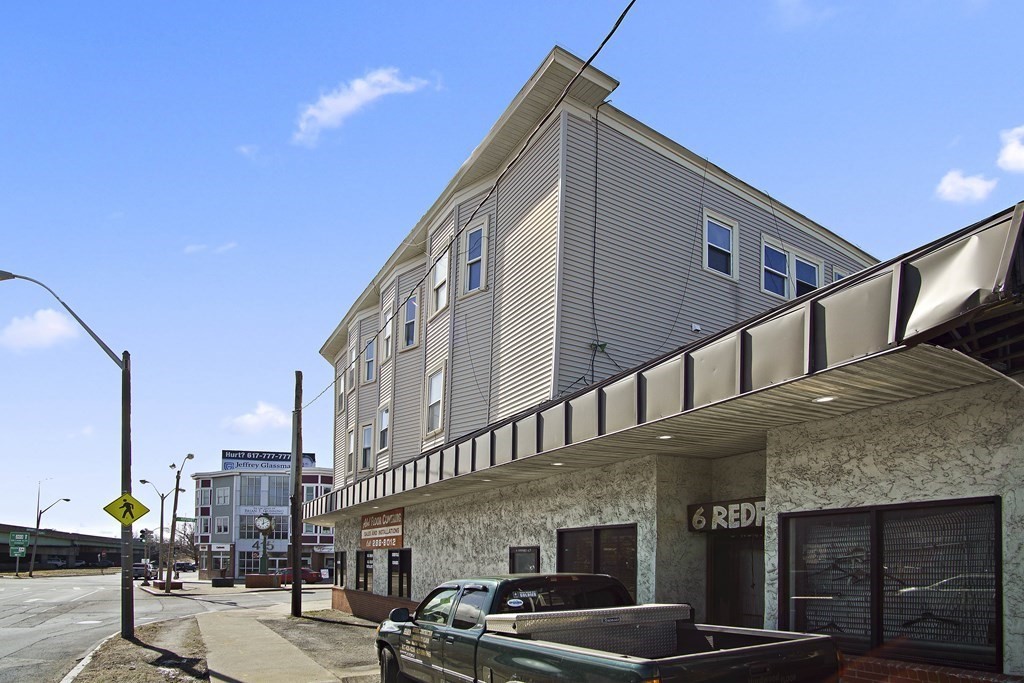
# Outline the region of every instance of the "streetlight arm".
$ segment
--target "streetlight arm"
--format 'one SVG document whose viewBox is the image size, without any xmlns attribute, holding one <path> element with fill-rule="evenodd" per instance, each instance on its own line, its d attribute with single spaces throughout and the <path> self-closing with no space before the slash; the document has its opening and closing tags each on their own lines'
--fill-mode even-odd
<svg viewBox="0 0 1024 683">
<path fill-rule="evenodd" d="M 7 271 L 0 271 L 0 281 L 8 279 L 22 279 L 36 284 L 42 287 L 52 295 L 74 318 L 87 332 L 97 344 L 101 347 L 120 369 L 124 370 L 124 363 L 109 347 L 54 291 L 45 284 L 37 280 L 30 277 L 14 274 Z"/>
<path fill-rule="evenodd" d="M 53 507 L 60 502 L 70 502 L 70 498 L 62 498 L 55 501 L 51 504 L 42 510 L 38 513 L 38 517 L 41 517 L 47 511 Z"/>
</svg>

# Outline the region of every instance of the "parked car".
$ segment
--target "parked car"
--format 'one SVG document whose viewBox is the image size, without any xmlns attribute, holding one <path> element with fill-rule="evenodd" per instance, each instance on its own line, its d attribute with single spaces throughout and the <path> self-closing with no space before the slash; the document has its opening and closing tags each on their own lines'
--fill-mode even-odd
<svg viewBox="0 0 1024 683">
<path fill-rule="evenodd" d="M 312 570 L 306 567 L 302 567 L 300 573 L 300 578 L 303 583 L 317 583 L 321 581 L 321 577 L 319 573 Z M 281 583 L 293 583 L 293 572 L 291 567 L 277 571 L 281 578 Z"/>
<path fill-rule="evenodd" d="M 104 559 L 99 561 L 94 565 L 97 567 L 104 568 L 108 568 L 114 566 L 112 562 L 108 560 Z"/>
<path fill-rule="evenodd" d="M 88 566 L 85 560 L 78 560 L 76 561 L 75 561 L 73 566 L 76 568 L 80 568 Z"/>
<path fill-rule="evenodd" d="M 670 680 L 823 682 L 837 680 L 840 656 L 829 636 L 699 624 L 694 623 L 692 606 L 660 604 L 636 605 L 623 585 L 611 576 L 578 574 L 537 574 L 467 579 L 445 583 L 429 593 L 417 609 L 396 608 L 378 628 L 376 642 L 382 683 L 465 680 L 587 681 L 591 683 Z"/>
<path fill-rule="evenodd" d="M 50 568 L 64 568 L 67 566 L 67 562 L 62 559 L 51 559 L 46 561 L 46 566 Z"/>
<path fill-rule="evenodd" d="M 176 561 L 174 564 L 174 571 L 178 572 L 180 571 L 184 571 L 188 572 L 196 570 L 196 566 L 194 563 L 186 561 Z"/>
<path fill-rule="evenodd" d="M 133 579 L 148 578 L 152 572 L 152 567 L 149 563 L 142 562 L 132 564 L 132 575 Z"/>
</svg>

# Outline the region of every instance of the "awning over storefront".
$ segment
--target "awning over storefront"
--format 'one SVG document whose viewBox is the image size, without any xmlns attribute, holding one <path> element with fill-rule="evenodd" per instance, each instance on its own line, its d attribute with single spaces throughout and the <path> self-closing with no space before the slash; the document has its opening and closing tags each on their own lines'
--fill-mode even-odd
<svg viewBox="0 0 1024 683">
<path fill-rule="evenodd" d="M 652 454 L 712 458 L 763 450 L 770 428 L 829 417 L 976 384 L 1024 370 L 1024 306 L 1020 299 L 1022 288 L 1021 203 L 952 235 L 820 289 L 709 338 L 677 350 L 560 400 L 555 400 L 420 455 L 413 460 L 334 491 L 304 505 L 306 522 L 325 525 L 384 506 L 396 507 L 502 487 L 576 469 L 590 468 Z"/>
</svg>

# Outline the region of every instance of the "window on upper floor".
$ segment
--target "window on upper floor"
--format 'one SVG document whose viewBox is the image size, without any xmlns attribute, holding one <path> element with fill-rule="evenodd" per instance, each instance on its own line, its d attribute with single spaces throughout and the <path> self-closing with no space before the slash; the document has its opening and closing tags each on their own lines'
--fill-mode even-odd
<svg viewBox="0 0 1024 683">
<path fill-rule="evenodd" d="M 373 440 L 373 424 L 367 424 L 362 426 L 361 432 L 360 453 L 360 470 L 367 470 L 372 468 Z"/>
<path fill-rule="evenodd" d="M 258 475 L 241 475 L 240 480 L 240 496 L 239 505 L 249 506 L 262 505 L 262 493 L 261 489 L 262 481 L 262 477 Z"/>
<path fill-rule="evenodd" d="M 364 350 L 363 359 L 364 370 L 363 377 L 363 382 L 372 382 L 375 378 L 375 363 L 376 339 L 371 339 L 367 344 Z"/>
<path fill-rule="evenodd" d="M 208 517 L 201 517 L 197 519 L 197 527 L 194 534 L 199 534 L 206 535 L 210 534 L 211 523 L 211 519 Z"/>
<path fill-rule="evenodd" d="M 736 262 L 737 225 L 723 217 L 705 212 L 704 219 L 704 268 L 730 277 L 738 280 L 738 268 Z"/>
<path fill-rule="evenodd" d="M 470 226 L 465 232 L 463 246 L 464 259 L 462 265 L 463 293 L 469 293 L 480 290 L 486 287 L 487 228 L 488 223 L 486 217 Z"/>
<path fill-rule="evenodd" d="M 381 313 L 381 362 L 387 361 L 391 357 L 393 350 L 393 322 L 390 307 Z"/>
<path fill-rule="evenodd" d="M 288 506 L 290 499 L 289 476 L 271 475 L 269 478 L 268 505 L 273 506 Z"/>
<path fill-rule="evenodd" d="M 352 472 L 355 468 L 355 430 L 349 430 L 347 436 L 347 448 L 348 458 L 347 471 Z"/>
<path fill-rule="evenodd" d="M 832 281 L 835 282 L 847 277 L 846 273 L 838 269 L 833 268 L 833 277 Z"/>
<path fill-rule="evenodd" d="M 384 406 L 379 409 L 378 416 L 378 442 L 377 446 L 379 451 L 387 449 L 389 445 L 389 430 L 390 406 Z"/>
<path fill-rule="evenodd" d="M 196 490 L 196 500 L 197 506 L 209 506 L 211 502 L 212 489 L 208 488 L 201 488 Z"/>
<path fill-rule="evenodd" d="M 230 532 L 229 517 L 225 516 L 219 516 L 215 518 L 215 522 L 214 533 L 221 534 L 226 534 Z"/>
<path fill-rule="evenodd" d="M 431 314 L 435 313 L 442 310 L 446 307 L 448 300 L 448 252 L 446 251 L 437 261 L 433 268 L 431 281 L 432 285 Z"/>
<path fill-rule="evenodd" d="M 786 249 L 774 239 L 762 237 L 762 291 L 786 298 L 805 295 L 821 286 L 821 274 L 823 267 L 821 263 L 810 257 L 796 253 L 792 250 Z"/>
<path fill-rule="evenodd" d="M 416 345 L 418 340 L 418 307 L 416 294 L 414 293 L 409 296 L 404 305 L 403 316 L 403 348 L 410 348 Z"/>
<path fill-rule="evenodd" d="M 345 393 L 346 389 L 345 382 L 345 374 L 340 368 L 337 377 L 337 412 L 340 413 L 344 412 L 345 408 Z"/>
<path fill-rule="evenodd" d="M 427 384 L 426 409 L 426 417 L 425 421 L 426 431 L 428 435 L 440 430 L 442 425 L 444 375 L 443 370 L 438 370 L 428 376 Z"/>
<path fill-rule="evenodd" d="M 355 389 L 356 385 L 356 370 L 358 362 L 358 349 L 355 341 L 354 340 L 349 349 L 349 361 L 347 367 L 347 379 L 346 384 L 348 389 L 351 390 Z"/>
<path fill-rule="evenodd" d="M 230 501 L 230 487 L 216 487 L 215 504 L 221 506 L 228 505 Z"/>
</svg>

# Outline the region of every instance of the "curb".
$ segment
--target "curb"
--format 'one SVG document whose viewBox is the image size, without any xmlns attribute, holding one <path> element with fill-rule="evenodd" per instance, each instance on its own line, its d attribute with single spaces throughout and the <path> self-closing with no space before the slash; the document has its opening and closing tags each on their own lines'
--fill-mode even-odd
<svg viewBox="0 0 1024 683">
<path fill-rule="evenodd" d="M 72 683 L 91 661 L 94 654 L 104 645 L 110 640 L 120 633 L 116 632 L 102 639 L 71 671 L 69 671 L 59 683 Z"/>
</svg>

